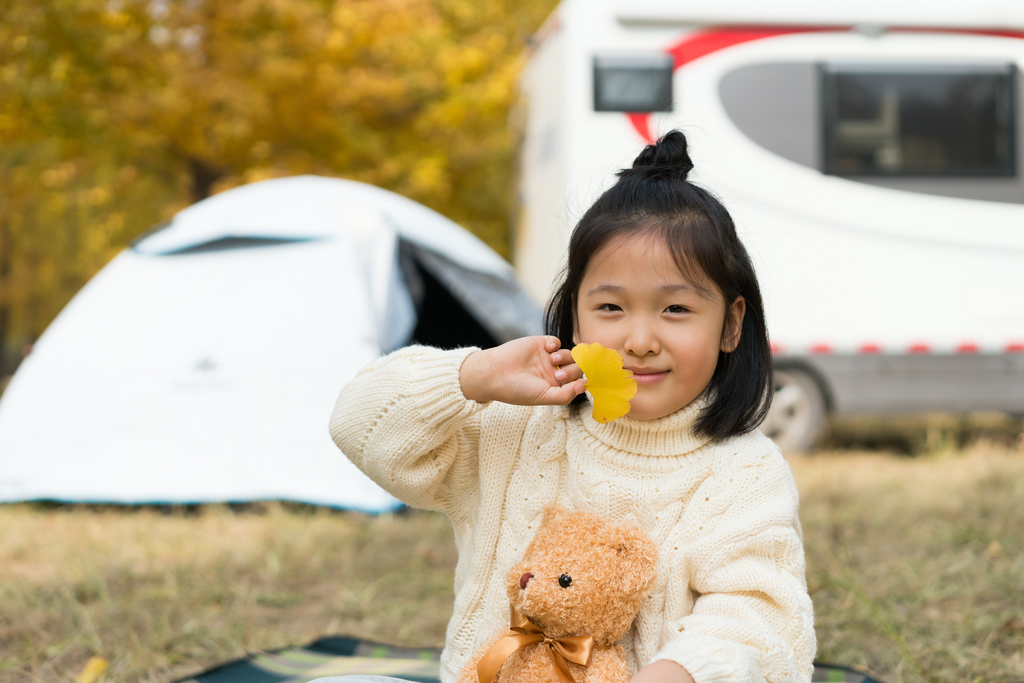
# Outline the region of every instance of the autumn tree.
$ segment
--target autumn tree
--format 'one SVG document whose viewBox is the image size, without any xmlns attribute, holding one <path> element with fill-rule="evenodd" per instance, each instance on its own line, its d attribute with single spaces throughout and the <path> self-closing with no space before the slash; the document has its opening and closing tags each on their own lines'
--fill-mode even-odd
<svg viewBox="0 0 1024 683">
<path fill-rule="evenodd" d="M 300 173 L 342 176 L 382 186 L 418 200 L 456 220 L 504 253 L 511 186 L 512 140 L 506 124 L 524 45 L 555 4 L 554 0 L 226 0 L 9 0 L 0 32 L 0 292 L 0 339 L 9 351 L 38 334 L 80 286 L 131 239 L 155 223 L 209 194 L 251 181 Z"/>
</svg>

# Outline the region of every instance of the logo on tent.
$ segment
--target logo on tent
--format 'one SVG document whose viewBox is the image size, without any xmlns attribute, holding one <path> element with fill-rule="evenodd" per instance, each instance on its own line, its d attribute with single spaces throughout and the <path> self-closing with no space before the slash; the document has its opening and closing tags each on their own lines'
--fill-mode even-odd
<svg viewBox="0 0 1024 683">
<path fill-rule="evenodd" d="M 218 369 L 218 365 L 215 361 L 208 357 L 204 356 L 195 364 L 194 369 L 196 373 L 209 373 L 214 372 Z"/>
</svg>

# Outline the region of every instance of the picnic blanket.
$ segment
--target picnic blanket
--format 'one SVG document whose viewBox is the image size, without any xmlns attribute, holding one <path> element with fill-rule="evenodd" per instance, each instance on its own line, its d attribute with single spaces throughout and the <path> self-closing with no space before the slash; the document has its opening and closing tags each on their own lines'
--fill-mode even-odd
<svg viewBox="0 0 1024 683">
<path fill-rule="evenodd" d="M 320 677 L 356 674 L 373 674 L 391 676 L 421 683 L 438 683 L 440 650 L 402 648 L 350 637 L 326 637 L 303 647 L 294 647 L 255 655 L 216 667 L 177 683 L 304 683 Z M 816 663 L 812 681 L 832 683 L 881 683 L 865 674 L 845 667 Z"/>
</svg>

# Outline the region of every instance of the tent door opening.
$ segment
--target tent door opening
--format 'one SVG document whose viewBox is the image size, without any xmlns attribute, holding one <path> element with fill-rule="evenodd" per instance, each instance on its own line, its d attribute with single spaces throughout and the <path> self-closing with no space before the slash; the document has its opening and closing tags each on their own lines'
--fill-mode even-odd
<svg viewBox="0 0 1024 683">
<path fill-rule="evenodd" d="M 416 312 L 417 323 L 407 344 L 416 344 L 448 349 L 471 346 L 486 348 L 497 346 L 500 342 L 452 295 L 451 291 L 432 274 L 417 257 L 419 249 L 401 238 L 398 244 L 398 255 L 402 273 Z"/>
</svg>

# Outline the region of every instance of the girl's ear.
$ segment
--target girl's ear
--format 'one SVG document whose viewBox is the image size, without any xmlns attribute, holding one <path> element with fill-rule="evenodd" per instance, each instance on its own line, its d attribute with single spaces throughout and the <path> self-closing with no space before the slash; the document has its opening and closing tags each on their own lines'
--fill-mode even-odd
<svg viewBox="0 0 1024 683">
<path fill-rule="evenodd" d="M 743 320 L 746 306 L 745 300 L 742 296 L 738 296 L 729 307 L 726 312 L 720 347 L 721 352 L 729 353 L 733 352 L 737 348 L 740 341 Z"/>
</svg>

